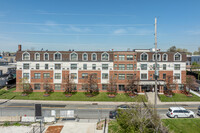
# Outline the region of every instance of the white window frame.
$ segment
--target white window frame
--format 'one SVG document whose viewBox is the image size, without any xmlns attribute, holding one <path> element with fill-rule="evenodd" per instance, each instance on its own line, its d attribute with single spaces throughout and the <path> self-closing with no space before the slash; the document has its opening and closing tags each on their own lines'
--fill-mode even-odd
<svg viewBox="0 0 200 133">
<path fill-rule="evenodd" d="M 148 54 L 146 53 L 142 53 L 140 56 L 140 60 L 143 61 L 148 61 Z M 147 60 L 142 60 L 142 55 L 143 55 L 146 54 L 147 56 Z"/>
<path fill-rule="evenodd" d="M 24 54 L 28 54 L 29 56 L 29 58 L 26 60 L 30 60 L 30 54 L 29 52 L 24 52 L 22 55 L 22 60 L 24 60 L 23 56 L 24 58 Z"/>
<path fill-rule="evenodd" d="M 164 53 L 162 56 L 162 61 L 168 61 L 168 54 Z M 166 55 L 166 60 L 164 60 L 164 56 Z"/>
<path fill-rule="evenodd" d="M 97 55 L 96 53 L 92 53 L 91 56 L 91 60 L 93 61 L 97 61 Z M 93 60 L 93 55 L 95 55 L 96 56 L 96 60 Z"/>
<path fill-rule="evenodd" d="M 159 54 L 159 58 L 157 58 L 157 61 L 161 61 L 161 54 L 157 53 L 157 57 Z M 154 55 L 156 54 L 153 54 L 152 56 L 152 60 L 155 61 Z"/>
<path fill-rule="evenodd" d="M 174 61 L 182 61 L 182 55 L 178 52 L 174 54 Z M 178 53 L 180 56 L 180 60 L 175 60 L 175 57 Z"/>
<path fill-rule="evenodd" d="M 71 54 L 70 52 L 70 61 L 78 61 L 78 54 L 76 52 L 72 52 Z M 71 56 L 72 54 L 76 54 L 76 60 L 72 60 Z"/>
<path fill-rule="evenodd" d="M 89 54 L 85 53 L 82 54 L 82 59 L 83 61 L 88 61 L 88 55 Z M 86 54 L 87 56 L 86 60 L 84 60 L 84 55 Z"/>
<path fill-rule="evenodd" d="M 101 60 L 104 61 L 109 61 L 109 54 L 106 52 L 105 52 L 101 54 Z M 102 56 L 103 58 L 103 54 L 107 54 L 108 55 L 108 59 L 107 60 L 103 60 Z"/>
<path fill-rule="evenodd" d="M 45 54 L 48 54 L 48 61 L 49 59 L 49 53 L 45 52 L 43 55 L 43 57 L 44 55 L 43 60 L 45 60 Z"/>
<path fill-rule="evenodd" d="M 36 57 L 37 54 L 39 54 L 39 61 L 40 59 L 40 53 L 36 52 L 34 55 L 34 60 L 37 60 Z"/>
<path fill-rule="evenodd" d="M 56 60 L 55 58 L 55 54 L 60 54 L 60 59 L 57 59 L 57 60 L 61 61 L 62 59 L 62 54 L 61 53 L 57 51 L 58 52 L 54 53 L 54 58 L 53 56 L 54 60 Z"/>
</svg>

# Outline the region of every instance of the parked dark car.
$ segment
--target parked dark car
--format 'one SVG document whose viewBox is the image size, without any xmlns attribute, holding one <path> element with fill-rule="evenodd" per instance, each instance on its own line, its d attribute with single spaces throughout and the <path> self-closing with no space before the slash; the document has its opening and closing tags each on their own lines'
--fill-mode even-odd
<svg viewBox="0 0 200 133">
<path fill-rule="evenodd" d="M 200 117 L 200 107 L 199 105 L 197 115 L 199 115 Z"/>
<path fill-rule="evenodd" d="M 117 109 L 129 109 L 131 107 L 129 105 L 125 104 L 117 106 Z"/>
<path fill-rule="evenodd" d="M 117 110 L 112 110 L 114 111 L 110 111 L 109 114 L 109 118 L 113 119 L 117 117 L 118 113 L 117 114 Z"/>
</svg>

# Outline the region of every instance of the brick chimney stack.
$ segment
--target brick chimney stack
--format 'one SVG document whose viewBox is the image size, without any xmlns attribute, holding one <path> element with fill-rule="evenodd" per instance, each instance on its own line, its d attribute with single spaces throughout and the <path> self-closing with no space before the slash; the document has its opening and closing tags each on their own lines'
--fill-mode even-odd
<svg viewBox="0 0 200 133">
<path fill-rule="evenodd" d="M 18 51 L 21 51 L 21 47 L 22 47 L 20 43 L 18 46 Z"/>
</svg>

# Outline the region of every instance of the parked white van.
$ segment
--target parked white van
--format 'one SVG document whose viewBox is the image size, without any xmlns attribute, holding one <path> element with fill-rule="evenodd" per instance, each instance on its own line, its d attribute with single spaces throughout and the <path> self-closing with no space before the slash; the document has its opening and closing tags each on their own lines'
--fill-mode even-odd
<svg viewBox="0 0 200 133">
<path fill-rule="evenodd" d="M 168 110 L 167 115 L 168 117 L 173 118 L 179 118 L 183 117 L 194 118 L 195 116 L 194 112 L 190 110 L 186 110 L 185 108 L 181 107 L 170 107 Z"/>
</svg>

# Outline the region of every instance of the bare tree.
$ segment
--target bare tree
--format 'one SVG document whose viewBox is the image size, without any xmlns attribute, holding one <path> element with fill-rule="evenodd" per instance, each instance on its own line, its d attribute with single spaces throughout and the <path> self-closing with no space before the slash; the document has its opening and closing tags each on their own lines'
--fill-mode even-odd
<svg viewBox="0 0 200 133">
<path fill-rule="evenodd" d="M 195 77 L 191 75 L 187 75 L 186 78 L 185 84 L 186 86 L 184 88 L 184 92 L 185 94 L 189 94 L 191 89 L 194 90 L 195 90 L 197 86 L 196 79 Z M 187 88 L 186 89 L 186 87 L 187 87 Z"/>
<path fill-rule="evenodd" d="M 82 86 L 85 91 L 86 91 L 86 95 L 88 95 L 93 96 L 98 94 L 99 93 L 98 84 L 97 74 L 95 73 L 90 73 L 92 74 L 87 74 L 89 75 L 84 78 L 84 82 Z"/>
<path fill-rule="evenodd" d="M 71 75 L 68 74 L 64 76 L 63 79 L 63 87 L 65 90 L 65 94 L 68 95 L 72 95 L 73 92 L 75 92 L 75 88 L 76 86 L 73 79 L 75 78 Z"/>
<path fill-rule="evenodd" d="M 22 91 L 22 95 L 25 96 L 31 93 L 33 90 L 31 87 L 31 86 L 27 78 L 24 78 L 20 79 L 19 83 L 19 87 Z"/>
<path fill-rule="evenodd" d="M 116 82 L 117 84 L 117 79 L 115 78 L 118 78 L 113 75 L 110 75 L 108 87 L 107 89 L 108 95 L 116 95 L 117 93 L 117 85 Z"/>
<path fill-rule="evenodd" d="M 52 91 L 53 93 L 52 84 L 50 82 L 50 78 L 45 78 L 43 81 L 43 88 L 45 91 L 45 92 L 44 96 L 49 96 Z"/>
<path fill-rule="evenodd" d="M 169 76 L 171 75 L 167 76 L 165 81 L 166 89 L 165 88 L 164 92 L 166 95 L 170 95 L 170 97 L 173 93 L 172 90 L 176 88 L 176 85 L 174 81 L 173 76 Z"/>
<path fill-rule="evenodd" d="M 127 79 L 127 84 L 125 90 L 128 95 L 131 96 L 137 95 L 137 91 L 139 87 L 139 78 L 135 76 L 132 76 Z"/>
</svg>

